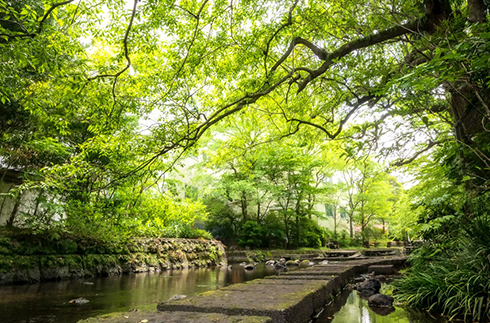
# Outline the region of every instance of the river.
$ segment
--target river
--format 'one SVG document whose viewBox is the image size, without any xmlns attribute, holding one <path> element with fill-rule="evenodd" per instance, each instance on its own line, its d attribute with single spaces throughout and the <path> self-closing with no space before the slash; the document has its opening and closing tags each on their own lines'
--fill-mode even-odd
<svg viewBox="0 0 490 323">
<path fill-rule="evenodd" d="M 277 273 L 272 269 L 260 263 L 254 271 L 245 271 L 240 265 L 234 265 L 231 270 L 225 267 L 221 268 L 207 268 L 176 270 L 167 271 L 156 273 L 147 273 L 80 280 L 71 280 L 21 285 L 0 286 L 0 323 L 74 323 L 81 319 L 106 313 L 121 311 L 144 307 L 156 309 L 156 303 L 166 300 L 176 294 L 191 295 L 219 288 L 230 284 L 239 283 Z M 70 299 L 83 297 L 89 300 L 88 304 L 79 305 L 69 304 Z"/>
<path fill-rule="evenodd" d="M 22 285 L 0 286 L 0 323 L 74 323 L 81 319 L 112 312 L 127 311 L 133 309 L 155 309 L 158 302 L 164 301 L 176 294 L 191 295 L 220 288 L 234 283 L 238 283 L 278 273 L 273 269 L 260 264 L 252 271 L 245 271 L 242 266 L 233 265 L 232 269 L 224 268 L 205 268 L 178 270 L 141 274 L 80 280 L 72 280 Z M 434 318 L 426 313 L 395 306 L 395 310 L 379 314 L 370 309 L 366 301 L 358 296 L 356 291 L 344 290 L 314 323 L 445 323 L 441 318 Z M 69 304 L 70 299 L 83 297 L 89 300 L 88 304 L 79 305 Z"/>
</svg>

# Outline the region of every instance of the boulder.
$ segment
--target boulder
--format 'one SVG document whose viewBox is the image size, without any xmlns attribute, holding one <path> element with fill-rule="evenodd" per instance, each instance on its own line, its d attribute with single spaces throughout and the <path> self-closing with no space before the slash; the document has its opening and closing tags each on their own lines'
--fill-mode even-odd
<svg viewBox="0 0 490 323">
<path fill-rule="evenodd" d="M 275 261 L 273 260 L 269 260 L 264 264 L 267 266 L 274 266 L 275 265 Z"/>
<path fill-rule="evenodd" d="M 286 266 L 299 266 L 299 260 L 289 260 L 285 262 Z"/>
<path fill-rule="evenodd" d="M 381 287 L 381 283 L 376 279 L 374 278 L 368 278 L 363 282 L 357 285 L 356 288 L 361 295 L 361 296 L 365 297 L 369 297 L 373 295 L 378 294 Z"/>
<path fill-rule="evenodd" d="M 377 294 L 370 296 L 368 300 L 368 305 L 371 307 L 392 307 L 393 303 L 393 297 L 387 295 L 381 294 Z"/>
</svg>

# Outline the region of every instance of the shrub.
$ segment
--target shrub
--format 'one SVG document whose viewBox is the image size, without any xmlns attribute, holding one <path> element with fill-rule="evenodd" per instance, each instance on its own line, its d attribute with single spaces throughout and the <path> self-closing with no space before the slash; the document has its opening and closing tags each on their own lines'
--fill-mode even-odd
<svg viewBox="0 0 490 323">
<path fill-rule="evenodd" d="M 257 222 L 249 220 L 250 221 L 246 221 L 242 227 L 241 234 L 239 241 L 240 246 L 248 246 L 254 248 L 259 248 L 268 246 L 265 237 L 267 233 L 264 229 L 264 227 L 260 226 Z"/>
<path fill-rule="evenodd" d="M 449 316 L 461 316 L 477 321 L 490 321 L 490 260 L 490 214 L 487 209 L 490 203 L 486 200 L 479 198 L 477 203 L 470 203 L 469 207 L 474 213 L 474 217 L 467 217 L 452 226 L 461 228 L 455 237 L 454 230 L 451 235 L 441 234 L 414 252 L 410 260 L 412 267 L 410 272 L 402 279 L 394 282 L 397 292 L 395 296 L 397 300 L 405 303 L 410 306 L 437 311 Z M 431 231 L 432 236 L 435 231 Z"/>
</svg>

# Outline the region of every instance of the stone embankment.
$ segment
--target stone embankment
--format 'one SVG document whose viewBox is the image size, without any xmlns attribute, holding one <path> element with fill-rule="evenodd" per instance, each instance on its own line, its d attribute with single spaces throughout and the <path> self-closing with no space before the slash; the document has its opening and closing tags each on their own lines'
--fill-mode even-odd
<svg viewBox="0 0 490 323">
<path fill-rule="evenodd" d="M 253 262 L 259 262 L 283 258 L 287 260 L 302 260 L 306 259 L 319 261 L 320 260 L 325 260 L 346 261 L 368 257 L 377 256 L 383 256 L 398 255 L 406 252 L 402 246 L 398 248 L 375 248 L 359 250 L 351 250 L 335 249 L 324 251 L 326 250 L 239 250 L 227 251 L 227 258 L 230 263 Z"/>
<path fill-rule="evenodd" d="M 0 284 L 22 283 L 73 278 L 84 278 L 88 277 L 118 275 L 129 273 L 152 272 L 169 269 L 175 269 L 214 266 L 227 263 L 223 245 L 217 240 L 187 239 L 141 238 L 125 243 L 104 243 L 72 239 L 48 239 L 44 237 L 31 235 L 22 238 L 0 237 Z"/>
<path fill-rule="evenodd" d="M 382 270 L 387 271 L 394 266 L 401 266 L 406 262 L 406 257 L 394 256 L 387 256 L 339 262 L 333 262 L 318 264 L 312 267 L 255 280 L 246 283 L 232 285 L 213 291 L 174 301 L 169 301 L 158 304 L 156 312 L 115 313 L 105 317 L 94 318 L 82 321 L 79 323 L 131 323 L 150 322 L 154 323 L 175 322 L 211 322 L 232 323 L 241 322 L 303 323 L 309 321 L 323 310 L 326 304 L 332 301 L 334 297 L 352 278 L 372 270 Z"/>
</svg>

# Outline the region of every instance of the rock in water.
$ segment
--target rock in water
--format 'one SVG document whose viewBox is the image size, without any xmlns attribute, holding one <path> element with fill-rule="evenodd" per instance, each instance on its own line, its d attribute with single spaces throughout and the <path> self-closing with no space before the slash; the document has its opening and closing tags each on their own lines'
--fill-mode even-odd
<svg viewBox="0 0 490 323">
<path fill-rule="evenodd" d="M 387 295 L 381 294 L 377 294 L 370 296 L 368 300 L 368 305 L 371 307 L 392 307 L 393 303 L 393 297 Z"/>
<path fill-rule="evenodd" d="M 286 266 L 299 266 L 300 263 L 299 260 L 290 260 L 286 261 Z"/>
<path fill-rule="evenodd" d="M 89 302 L 90 301 L 82 297 L 78 297 L 80 298 L 73 299 L 68 302 L 71 304 L 84 304 Z"/>
<path fill-rule="evenodd" d="M 273 260 L 269 260 L 264 264 L 267 266 L 274 266 L 275 265 L 275 261 Z"/>
<path fill-rule="evenodd" d="M 166 301 L 169 302 L 175 301 L 183 299 L 187 297 L 187 295 L 184 295 L 176 294 L 174 295 Z"/>
<path fill-rule="evenodd" d="M 357 290 L 364 296 L 372 296 L 370 295 L 378 294 L 381 287 L 381 284 L 377 279 L 373 278 L 369 278 L 357 286 Z"/>
</svg>

